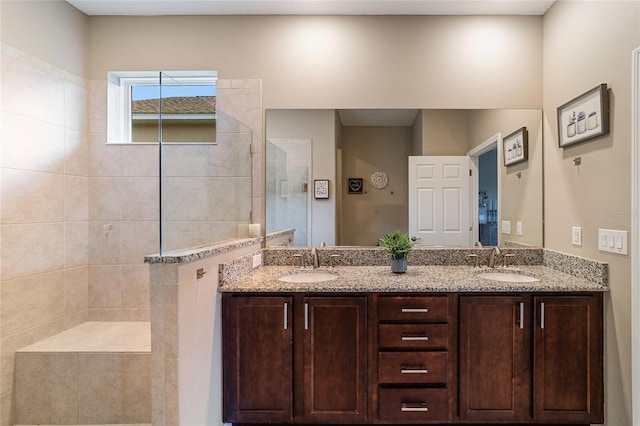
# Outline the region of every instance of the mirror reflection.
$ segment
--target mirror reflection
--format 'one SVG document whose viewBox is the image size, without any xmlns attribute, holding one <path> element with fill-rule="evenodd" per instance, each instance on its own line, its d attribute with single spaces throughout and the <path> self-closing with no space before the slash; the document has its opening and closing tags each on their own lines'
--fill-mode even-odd
<svg viewBox="0 0 640 426">
<path fill-rule="evenodd" d="M 484 245 L 511 245 L 542 246 L 542 111 L 527 109 L 441 110 L 426 109 L 358 110 L 313 109 L 292 110 L 272 109 L 266 111 L 266 232 L 295 228 L 295 246 L 333 245 L 354 246 L 375 246 L 381 236 L 396 229 L 407 233 L 423 246 L 469 246 L 479 241 Z M 503 139 L 524 126 L 528 139 L 526 160 L 505 167 Z M 323 180 L 329 180 L 329 199 L 317 195 L 316 185 Z M 452 182 L 455 175 L 459 183 Z"/>
</svg>

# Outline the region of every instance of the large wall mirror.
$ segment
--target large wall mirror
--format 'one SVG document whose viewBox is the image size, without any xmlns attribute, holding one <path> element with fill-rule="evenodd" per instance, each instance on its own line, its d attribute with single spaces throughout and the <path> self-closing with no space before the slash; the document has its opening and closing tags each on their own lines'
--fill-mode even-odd
<svg viewBox="0 0 640 426">
<path fill-rule="evenodd" d="M 543 150 L 542 111 L 533 109 L 476 109 L 472 110 L 398 109 L 271 109 L 266 111 L 266 232 L 295 228 L 294 244 L 298 246 L 315 246 L 320 244 L 350 246 L 374 246 L 382 235 L 397 229 L 411 234 L 409 227 L 409 156 L 444 157 L 468 157 L 472 174 L 469 178 L 469 200 L 462 200 L 463 208 L 469 211 L 469 223 L 457 224 L 469 229 L 470 236 L 461 247 L 480 241 L 485 245 L 543 246 Z M 517 161 L 507 160 L 505 142 L 527 158 Z M 424 246 L 446 246 L 435 235 L 417 241 Z M 527 144 L 520 140 L 512 141 L 507 137 L 522 128 L 526 129 Z M 329 183 L 328 195 L 316 192 L 316 187 L 323 189 L 327 179 Z"/>
</svg>

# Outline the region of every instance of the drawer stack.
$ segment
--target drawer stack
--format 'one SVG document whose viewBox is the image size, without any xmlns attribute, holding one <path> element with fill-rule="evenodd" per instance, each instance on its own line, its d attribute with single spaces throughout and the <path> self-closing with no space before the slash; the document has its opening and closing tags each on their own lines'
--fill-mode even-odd
<svg viewBox="0 0 640 426">
<path fill-rule="evenodd" d="M 449 336 L 448 313 L 449 305 L 447 296 L 380 296 L 378 307 L 378 416 L 381 421 L 410 422 L 445 422 L 449 419 L 448 360 Z"/>
</svg>

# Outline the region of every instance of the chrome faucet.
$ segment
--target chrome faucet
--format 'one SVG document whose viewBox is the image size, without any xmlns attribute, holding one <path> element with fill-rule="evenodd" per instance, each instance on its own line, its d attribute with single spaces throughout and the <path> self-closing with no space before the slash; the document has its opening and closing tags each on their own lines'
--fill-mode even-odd
<svg viewBox="0 0 640 426">
<path fill-rule="evenodd" d="M 500 249 L 496 246 L 492 248 L 489 255 L 488 263 L 488 267 L 491 268 L 495 268 L 495 257 L 496 255 L 500 255 Z"/>
<path fill-rule="evenodd" d="M 319 268 L 320 266 L 319 252 L 317 248 L 315 247 L 314 246 L 311 250 L 312 260 L 312 264 L 314 269 Z M 319 246 L 321 248 L 325 247 L 325 242 L 321 242 Z"/>
</svg>

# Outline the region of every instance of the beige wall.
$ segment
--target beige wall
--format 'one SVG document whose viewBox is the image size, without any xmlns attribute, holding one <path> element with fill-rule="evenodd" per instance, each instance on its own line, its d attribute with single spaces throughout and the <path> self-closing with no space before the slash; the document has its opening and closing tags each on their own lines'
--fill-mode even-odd
<svg viewBox="0 0 640 426">
<path fill-rule="evenodd" d="M 508 241 L 526 245 L 543 246 L 543 155 L 542 112 L 536 109 L 531 110 L 476 110 L 467 112 L 467 127 L 468 151 L 481 144 L 498 133 L 504 138 L 514 131 L 524 126 L 528 132 L 528 157 L 527 161 L 506 167 L 503 166 L 503 153 L 501 143 L 498 144 L 498 168 L 500 175 L 500 221 L 504 220 L 511 221 L 511 234 L 502 234 L 498 225 L 499 244 L 503 244 Z M 516 222 L 522 222 L 522 236 L 516 234 Z"/>
<path fill-rule="evenodd" d="M 630 257 L 600 252 L 597 248 L 597 228 L 630 230 L 630 212 L 631 104 L 631 51 L 640 45 L 640 2 L 634 1 L 593 2 L 589 1 L 559 1 L 544 16 L 543 49 L 544 53 L 543 90 L 545 121 L 545 247 L 609 263 L 611 291 L 606 299 L 606 420 L 608 425 L 632 425 L 631 408 L 631 300 Z M 609 135 L 561 149 L 558 149 L 556 107 L 601 83 L 607 83 L 610 89 L 611 130 Z M 582 226 L 582 247 L 571 245 L 571 226 Z M 574 157 L 582 157 L 582 166 L 576 167 L 573 162 Z"/>
<path fill-rule="evenodd" d="M 265 108 L 506 108 L 539 108 L 542 103 L 542 18 L 533 16 L 514 17 L 376 16 L 184 16 L 176 17 L 89 17 L 89 38 L 90 56 L 88 71 L 90 79 L 104 79 L 108 70 L 138 70 L 217 69 L 221 78 L 262 78 Z"/>
<path fill-rule="evenodd" d="M 342 200 L 342 213 L 339 218 L 342 231 L 340 245 L 357 246 L 377 246 L 377 240 L 387 233 L 397 230 L 407 233 L 408 227 L 407 209 L 408 205 L 408 157 L 411 152 L 413 132 L 411 127 L 366 127 L 344 126 L 342 136 L 343 157 L 341 174 L 343 183 Z M 376 171 L 385 172 L 388 177 L 388 186 L 383 189 L 377 189 L 371 184 L 370 177 Z M 363 178 L 364 194 L 349 194 L 346 182 L 348 178 Z"/>
<path fill-rule="evenodd" d="M 447 155 L 454 156 L 466 155 L 468 151 L 467 142 L 467 112 L 464 110 L 430 110 L 422 110 L 422 155 L 429 156 L 443 156 Z"/>
<path fill-rule="evenodd" d="M 81 77 L 85 76 L 87 61 L 88 37 L 87 38 L 88 22 L 87 16 L 80 12 L 65 1 L 57 0 L 46 0 L 14 1 L 2 0 L 0 4 L 0 13 L 3 17 L 0 29 L 0 37 L 3 43 L 10 45 L 29 55 L 36 57 L 61 69 Z"/>
</svg>

